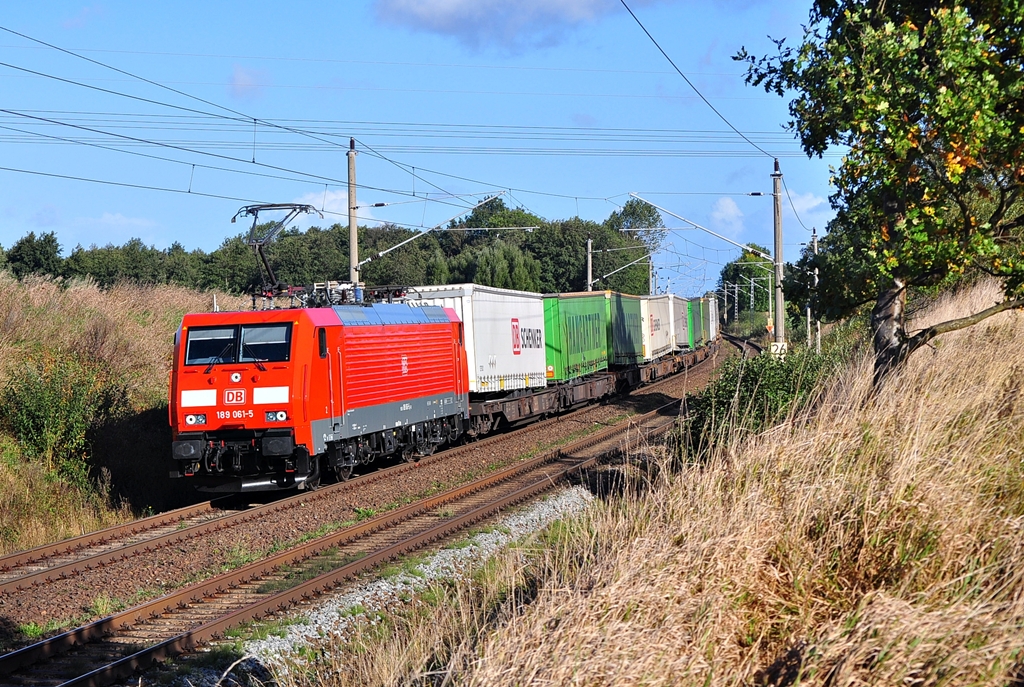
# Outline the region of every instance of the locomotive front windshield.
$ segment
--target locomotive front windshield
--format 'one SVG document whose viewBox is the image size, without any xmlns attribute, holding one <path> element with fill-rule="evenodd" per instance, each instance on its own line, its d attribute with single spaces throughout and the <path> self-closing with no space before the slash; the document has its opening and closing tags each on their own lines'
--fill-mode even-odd
<svg viewBox="0 0 1024 687">
<path fill-rule="evenodd" d="M 269 324 L 210 327 L 198 327 L 188 330 L 185 365 L 212 365 L 230 363 L 261 362 L 285 362 L 290 360 L 290 345 L 291 323 Z"/>
</svg>

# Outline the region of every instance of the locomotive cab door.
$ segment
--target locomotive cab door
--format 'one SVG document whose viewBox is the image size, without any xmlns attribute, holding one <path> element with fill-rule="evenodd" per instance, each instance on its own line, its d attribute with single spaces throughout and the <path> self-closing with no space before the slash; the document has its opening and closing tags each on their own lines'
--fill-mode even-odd
<svg viewBox="0 0 1024 687">
<path fill-rule="evenodd" d="M 322 327 L 318 327 L 316 331 L 317 341 L 318 356 L 326 365 L 326 372 L 328 396 L 328 408 L 331 421 L 332 431 L 337 428 L 338 421 L 338 409 L 336 406 L 336 386 L 334 365 L 331 354 L 329 348 L 326 328 Z M 339 364 L 338 375 L 338 383 L 340 383 L 340 366 Z"/>
</svg>

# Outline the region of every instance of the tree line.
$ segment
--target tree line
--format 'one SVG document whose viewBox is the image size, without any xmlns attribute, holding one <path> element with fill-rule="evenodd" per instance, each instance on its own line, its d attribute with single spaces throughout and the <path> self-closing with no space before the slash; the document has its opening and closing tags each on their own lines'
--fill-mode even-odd
<svg viewBox="0 0 1024 687">
<path fill-rule="evenodd" d="M 359 276 L 368 286 L 441 284 L 466 282 L 538 292 L 566 292 L 586 290 L 586 242 L 593 239 L 595 278 L 655 250 L 662 221 L 656 210 L 634 199 L 600 223 L 579 218 L 547 221 L 520 208 L 509 208 L 499 197 L 473 210 L 470 214 L 364 265 Z M 65 278 L 90 277 L 103 287 L 126 281 L 150 284 L 172 283 L 198 289 L 222 289 L 236 293 L 252 293 L 260 287 L 261 279 L 257 260 L 244 234 L 226 238 L 215 251 L 189 250 L 176 241 L 168 249 L 158 249 L 134 238 L 121 245 L 76 247 L 64 258 L 56 233 L 29 233 L 6 250 L 0 245 L 0 267 L 20 278 L 32 274 L 46 274 Z M 347 280 L 349 272 L 349 234 L 347 226 L 336 224 L 303 231 L 288 229 L 265 249 L 274 272 L 282 283 L 301 285 L 328 280 Z M 420 233 L 394 225 L 359 228 L 359 253 L 365 259 Z M 648 266 L 644 260 L 595 284 L 595 289 L 610 289 L 637 294 L 648 294 Z M 600 252 L 609 248 L 627 249 L 610 253 Z"/>
</svg>

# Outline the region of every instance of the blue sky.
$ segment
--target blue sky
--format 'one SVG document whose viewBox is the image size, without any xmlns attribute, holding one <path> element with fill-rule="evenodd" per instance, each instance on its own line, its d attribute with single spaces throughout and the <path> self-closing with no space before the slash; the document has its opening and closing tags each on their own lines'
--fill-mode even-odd
<svg viewBox="0 0 1024 687">
<path fill-rule="evenodd" d="M 345 223 L 346 151 L 350 135 L 357 139 L 359 204 L 391 203 L 358 211 L 364 223 L 383 221 L 430 227 L 458 214 L 490 193 L 507 190 L 507 202 L 553 220 L 577 215 L 600 222 L 627 199 L 631 191 L 734 240 L 771 246 L 771 159 L 732 132 L 678 75 L 616 0 L 355 0 L 348 2 L 61 2 L 7 3 L 0 26 L 78 54 L 70 55 L 4 31 L 0 36 L 0 167 L 23 171 L 0 171 L 0 245 L 7 247 L 26 233 L 55 231 L 66 253 L 76 245 L 121 243 L 135 236 L 162 249 L 179 240 L 185 247 L 211 250 L 243 227 L 228 222 L 238 208 L 250 202 L 308 202 L 326 211 L 316 224 Z M 838 156 L 808 160 L 785 129 L 787 101 L 744 84 L 742 66 L 730 59 L 743 45 L 757 55 L 772 50 L 768 36 L 798 40 L 810 6 L 805 2 L 632 0 L 631 7 L 680 68 L 729 121 L 778 159 L 802 224 L 822 228 L 829 218 L 829 164 L 839 164 Z M 675 291 L 697 293 L 713 287 L 721 264 L 737 256 L 732 246 L 700 231 L 677 232 L 656 259 L 662 285 L 671 278 Z M 785 258 L 793 259 L 808 236 L 784 199 Z M 187 94 L 194 99 L 81 59 L 89 58 Z M 27 172 L 112 182 L 164 190 L 96 183 Z M 666 226 L 684 226 L 666 215 Z"/>
</svg>

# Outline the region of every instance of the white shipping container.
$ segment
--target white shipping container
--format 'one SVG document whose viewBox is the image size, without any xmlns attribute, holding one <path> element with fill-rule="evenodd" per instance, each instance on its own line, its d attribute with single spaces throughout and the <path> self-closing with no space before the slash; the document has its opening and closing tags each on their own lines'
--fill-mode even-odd
<svg viewBox="0 0 1024 687">
<path fill-rule="evenodd" d="M 712 342 L 718 339 L 719 333 L 719 311 L 717 298 L 713 297 L 710 300 L 710 337 Z"/>
<path fill-rule="evenodd" d="M 471 393 L 486 393 L 546 386 L 546 360 L 543 297 L 539 294 L 470 284 L 413 287 L 409 289 L 407 301 L 415 305 L 436 305 L 453 309 L 463 322 Z"/>
<path fill-rule="evenodd" d="M 688 299 L 679 296 L 670 294 L 668 295 L 671 313 L 671 336 L 672 346 L 674 350 L 687 350 L 690 346 L 689 342 L 688 323 Z"/>
<path fill-rule="evenodd" d="M 641 314 L 643 322 L 643 355 L 646 362 L 660 357 L 670 352 L 672 348 L 672 317 L 670 299 L 670 295 L 641 296 Z"/>
</svg>

